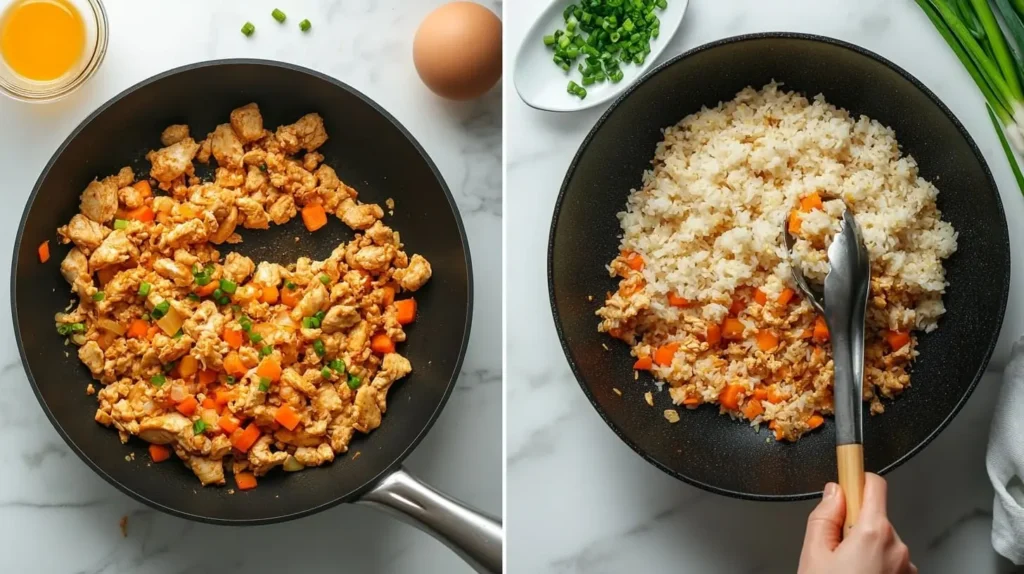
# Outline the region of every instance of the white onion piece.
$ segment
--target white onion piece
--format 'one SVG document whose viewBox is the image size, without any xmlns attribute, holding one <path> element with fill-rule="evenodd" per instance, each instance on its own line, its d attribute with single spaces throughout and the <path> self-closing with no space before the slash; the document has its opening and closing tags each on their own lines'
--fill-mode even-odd
<svg viewBox="0 0 1024 574">
<path fill-rule="evenodd" d="M 180 384 L 176 383 L 172 385 L 170 393 L 170 398 L 175 402 L 180 402 L 187 398 L 188 394 L 186 389 Z"/>
</svg>

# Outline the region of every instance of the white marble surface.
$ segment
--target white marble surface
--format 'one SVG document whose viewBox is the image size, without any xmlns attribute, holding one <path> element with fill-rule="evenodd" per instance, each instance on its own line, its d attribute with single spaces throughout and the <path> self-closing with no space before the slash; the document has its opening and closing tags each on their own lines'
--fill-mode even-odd
<svg viewBox="0 0 1024 574">
<path fill-rule="evenodd" d="M 0 188 L 6 208 L 0 211 L 0 268 L 9 269 L 14 236 L 24 203 L 42 167 L 61 141 L 92 110 L 123 89 L 160 71 L 200 60 L 233 57 L 263 57 L 297 63 L 338 77 L 376 100 L 408 128 L 438 165 L 458 201 L 472 247 L 476 292 L 473 332 L 461 379 L 438 422 L 407 463 L 411 470 L 438 488 L 496 515 L 501 512 L 501 212 L 501 100 L 498 88 L 476 103 L 451 104 L 434 97 L 419 81 L 411 62 L 411 41 L 419 21 L 442 0 L 357 0 L 286 2 L 259 0 L 147 2 L 106 0 L 111 34 L 108 56 L 97 76 L 77 93 L 55 105 L 33 106 L 0 98 Z M 192 572 L 463 572 L 469 570 L 448 550 L 424 534 L 368 508 L 345 505 L 305 519 L 277 525 L 245 529 L 201 525 L 161 514 L 137 503 L 94 475 L 65 445 L 43 415 L 30 390 L 18 358 L 9 317 L 8 281 L 0 281 L 0 453 L 0 562 L 5 572 L 118 574 Z M 288 23 L 281 27 L 269 17 L 276 6 L 288 13 Z M 247 39 L 238 30 L 247 19 L 257 25 L 257 34 Z M 305 17 L 314 24 L 310 35 L 300 35 L 296 24 Z M 122 515 L 129 515 L 128 536 L 122 539 L 117 523 Z M 485 4 L 500 14 L 501 0 L 485 0 Z"/>
<path fill-rule="evenodd" d="M 710 494 L 672 479 L 638 457 L 607 428 L 578 388 L 559 346 L 550 315 L 545 278 L 547 230 L 557 192 L 568 165 L 583 138 L 606 107 L 580 113 L 556 115 L 528 109 L 506 85 L 507 237 L 507 333 L 507 397 L 508 565 L 514 572 L 794 572 L 806 517 L 814 503 L 759 503 L 735 500 Z M 1011 222 L 1024 221 L 1024 204 L 973 83 L 915 4 L 909 0 L 761 0 L 692 0 L 684 24 L 662 59 L 718 38 L 759 31 L 800 31 L 836 37 L 871 49 L 910 71 L 940 96 L 967 127 L 991 164 Z M 983 451 L 999 376 L 989 375 L 951 426 L 921 454 L 890 475 L 890 515 L 923 573 L 1000 572 L 1007 569 L 989 546 L 992 494 L 984 469 Z M 506 6 L 506 68 L 526 29 L 548 0 L 519 0 Z M 1006 362 L 1011 340 L 1024 331 L 1020 276 L 1015 274 L 1003 335 L 993 366 Z M 1024 230 L 1019 224 L 1010 228 L 1011 244 L 1020 245 Z M 1021 250 L 1012 252 L 1019 270 Z"/>
</svg>

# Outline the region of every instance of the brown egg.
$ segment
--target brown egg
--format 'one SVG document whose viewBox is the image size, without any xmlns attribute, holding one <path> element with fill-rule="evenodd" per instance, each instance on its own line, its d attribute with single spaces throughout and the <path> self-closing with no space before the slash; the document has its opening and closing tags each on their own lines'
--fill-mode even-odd
<svg viewBox="0 0 1024 574">
<path fill-rule="evenodd" d="M 475 3 L 458 1 L 443 5 L 427 16 L 421 24 L 414 39 L 413 52 L 414 64 L 421 79 L 433 92 L 448 99 L 463 100 L 475 98 L 487 92 L 501 78 L 502 60 L 502 25 L 497 16 L 489 10 Z"/>
</svg>

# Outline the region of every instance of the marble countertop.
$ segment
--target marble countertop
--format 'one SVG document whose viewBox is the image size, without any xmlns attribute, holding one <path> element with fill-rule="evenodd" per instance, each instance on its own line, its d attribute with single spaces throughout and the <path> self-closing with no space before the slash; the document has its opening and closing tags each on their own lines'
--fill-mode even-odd
<svg viewBox="0 0 1024 574">
<path fill-rule="evenodd" d="M 568 368 L 553 328 L 545 280 L 547 234 L 555 198 L 569 163 L 583 138 L 607 106 L 572 114 L 553 114 L 530 109 L 519 100 L 509 82 L 506 86 L 506 108 L 507 268 L 507 428 L 508 566 L 515 572 L 794 572 L 807 515 L 815 502 L 763 503 L 735 500 L 702 491 L 669 477 L 641 459 L 614 435 L 586 400 Z M 691 0 L 684 24 L 661 59 L 724 36 L 763 31 L 797 31 L 831 36 L 866 47 L 904 67 L 936 93 L 967 127 L 990 163 L 1010 221 L 1024 221 L 1024 201 L 1014 182 L 975 85 L 912 0 L 869 0 L 853 3 L 842 0 Z M 1012 340 L 1024 332 L 1024 305 L 1012 295 L 992 368 L 957 419 L 928 448 L 890 475 L 890 515 L 922 573 L 1005 572 L 1008 564 L 995 554 L 989 543 L 992 497 L 983 460 L 990 416 L 999 382 L 998 369 L 1006 362 Z M 548 0 L 520 0 L 505 7 L 506 70 L 535 15 L 546 6 Z M 1024 231 L 1020 225 L 1010 227 L 1011 245 L 1020 245 Z M 1011 293 L 1021 292 L 1020 274 L 1012 278 Z M 1020 269 L 1022 251 L 1013 250 L 1014 266 Z"/>
<path fill-rule="evenodd" d="M 144 2 L 106 0 L 110 31 L 109 51 L 101 70 L 79 92 L 53 105 L 27 105 L 0 97 L 0 189 L 8 208 L 0 211 L 0 267 L 8 269 L 22 207 L 42 167 L 70 131 L 95 108 L 128 86 L 164 70 L 206 59 L 245 57 L 277 59 L 313 68 L 341 79 L 377 101 L 409 129 L 440 168 L 458 202 L 472 249 L 476 290 L 472 336 L 461 379 L 436 425 L 406 463 L 410 470 L 439 489 L 493 514 L 501 514 L 502 491 L 501 208 L 501 137 L 502 111 L 500 87 L 474 103 L 452 104 L 435 97 L 420 82 L 411 63 L 411 43 L 418 22 L 443 0 L 366 0 L 286 2 L 263 0 Z M 69 450 L 45 418 L 26 381 L 14 342 L 8 303 L 2 303 L 0 313 L 7 318 L 0 327 L 0 457 L 5 471 L 0 481 L 0 553 L 5 570 L 42 573 L 290 572 L 300 565 L 303 572 L 469 572 L 468 568 L 452 553 L 425 534 L 369 508 L 343 505 L 308 518 L 277 525 L 241 529 L 198 524 L 165 515 L 139 504 L 99 478 Z M 269 17 L 274 7 L 285 9 L 290 19 L 281 27 Z M 257 24 L 257 33 L 248 39 L 238 31 L 247 19 Z M 296 23 L 307 17 L 314 26 L 308 35 L 299 34 Z M 501 0 L 480 0 L 500 15 Z M 127 537 L 122 537 L 117 522 L 128 515 Z M 9 286 L 0 281 L 0 298 L 9 299 Z"/>
</svg>

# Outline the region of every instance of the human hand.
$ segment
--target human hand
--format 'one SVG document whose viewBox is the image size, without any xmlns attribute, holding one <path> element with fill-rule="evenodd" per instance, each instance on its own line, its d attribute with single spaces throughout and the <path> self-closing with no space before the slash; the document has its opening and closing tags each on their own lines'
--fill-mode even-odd
<svg viewBox="0 0 1024 574">
<path fill-rule="evenodd" d="M 857 523 L 852 527 L 848 536 L 843 539 L 842 534 L 846 511 L 845 496 L 837 483 L 828 483 L 822 500 L 809 516 L 797 574 L 917 574 L 918 570 L 910 561 L 908 548 L 900 539 L 887 517 L 886 506 L 887 485 L 884 479 L 874 473 L 866 473 L 862 507 Z"/>
</svg>

